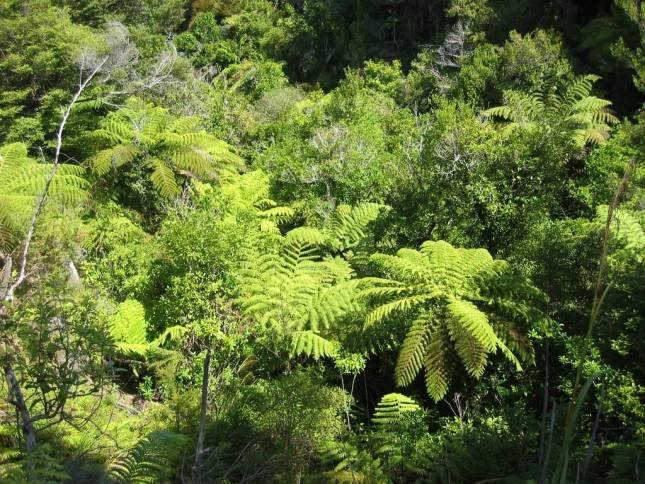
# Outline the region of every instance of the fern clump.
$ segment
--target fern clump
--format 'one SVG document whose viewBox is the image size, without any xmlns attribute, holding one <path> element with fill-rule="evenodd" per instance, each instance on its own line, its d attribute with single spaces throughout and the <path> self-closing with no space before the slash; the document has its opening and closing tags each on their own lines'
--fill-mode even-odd
<svg viewBox="0 0 645 484">
<path fill-rule="evenodd" d="M 619 121 L 609 110 L 612 102 L 590 95 L 593 85 L 600 77 L 592 75 L 578 77 L 563 93 L 552 92 L 540 92 L 528 93 L 510 90 L 505 92 L 505 104 L 484 111 L 483 115 L 487 117 L 496 117 L 508 122 L 505 128 L 508 132 L 515 129 L 539 130 L 559 130 L 567 133 L 570 138 L 577 146 L 582 147 L 588 143 L 595 144 L 601 144 L 609 138 L 610 126 Z"/>
<path fill-rule="evenodd" d="M 358 310 L 357 285 L 351 265 L 342 257 L 328 254 L 352 247 L 360 242 L 366 233 L 367 225 L 377 217 L 382 207 L 376 204 L 363 204 L 355 207 L 339 206 L 322 229 L 306 226 L 294 228 L 283 236 L 274 232 L 279 248 L 275 251 L 261 255 L 248 261 L 242 273 L 241 287 L 245 289 L 240 301 L 244 312 L 254 317 L 261 325 L 292 337 L 292 354 L 304 354 L 318 358 L 322 356 L 334 356 L 338 345 L 324 337 L 336 322 Z"/>
<path fill-rule="evenodd" d="M 14 143 L 0 147 L 0 250 L 11 250 L 27 227 L 39 198 L 44 195 L 45 186 L 53 168 L 52 164 L 40 163 L 28 156 L 26 145 L 19 143 Z M 59 164 L 48 191 L 48 202 L 69 207 L 82 201 L 87 195 L 88 182 L 83 178 L 84 170 L 81 166 L 65 164 Z"/>
<path fill-rule="evenodd" d="M 101 128 L 92 133 L 92 138 L 102 145 L 106 147 L 94 155 L 90 161 L 93 169 L 98 175 L 105 175 L 111 171 L 138 160 L 150 171 L 150 181 L 163 197 L 174 197 L 181 191 L 178 176 L 207 179 L 214 179 L 223 173 L 240 168 L 244 164 L 228 144 L 207 133 L 199 127 L 199 119 L 194 117 L 174 117 L 165 109 L 157 107 L 135 98 L 130 98 L 122 108 L 110 114 L 103 120 Z"/>
<path fill-rule="evenodd" d="M 244 312 L 254 317 L 260 324 L 279 333 L 293 335 L 293 350 L 297 352 L 303 351 L 316 357 L 329 356 L 333 353 L 331 343 L 323 338 L 319 333 L 329 330 L 333 323 L 356 308 L 355 293 L 356 283 L 352 278 L 353 273 L 348 263 L 340 258 L 322 258 L 315 246 L 301 241 L 297 238 L 293 239 L 287 235 L 279 252 L 260 256 L 257 260 L 249 261 L 242 274 L 242 285 L 244 293 L 240 300 Z"/>
<path fill-rule="evenodd" d="M 434 400 L 440 400 L 448 391 L 453 355 L 462 361 L 468 373 L 477 379 L 482 376 L 490 354 L 500 350 L 520 371 L 521 365 L 513 350 L 526 360 L 531 358 L 531 347 L 515 323 L 521 320 L 532 320 L 545 317 L 532 305 L 541 299 L 541 293 L 530 285 L 511 276 L 507 262 L 493 259 L 485 249 L 458 249 L 443 241 L 435 242 L 428 241 L 421 245 L 420 250 L 400 249 L 396 255 L 374 254 L 372 260 L 386 276 L 385 278 L 366 278 L 361 281 L 360 296 L 376 303 L 376 307 L 366 316 L 365 327 L 382 322 L 397 314 L 410 323 L 396 365 L 396 383 L 401 386 L 409 385 L 424 367 L 427 391 Z"/>
</svg>

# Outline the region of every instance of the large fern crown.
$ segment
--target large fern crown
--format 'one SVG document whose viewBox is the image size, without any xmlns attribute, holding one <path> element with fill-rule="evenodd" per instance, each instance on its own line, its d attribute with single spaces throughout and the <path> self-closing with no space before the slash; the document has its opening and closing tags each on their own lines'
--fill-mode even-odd
<svg viewBox="0 0 645 484">
<path fill-rule="evenodd" d="M 482 114 L 487 117 L 496 117 L 508 122 L 504 129 L 508 132 L 518 128 L 533 131 L 538 129 L 549 131 L 555 129 L 567 132 L 574 143 L 581 147 L 588 143 L 601 145 L 609 136 L 611 125 L 617 123 L 619 119 L 610 111 L 611 101 L 590 94 L 599 77 L 594 75 L 585 75 L 577 78 L 561 92 L 554 90 L 543 92 L 527 92 L 508 90 L 504 92 L 504 104 L 485 110 Z"/>
<path fill-rule="evenodd" d="M 375 254 L 371 258 L 384 277 L 369 277 L 361 280 L 359 296 L 375 304 L 365 319 L 365 328 L 397 317 L 407 327 L 407 333 L 401 347 L 396 368 L 396 383 L 402 386 L 410 384 L 424 367 L 427 390 L 433 399 L 439 400 L 446 394 L 453 359 L 455 355 L 462 361 L 469 374 L 477 378 L 482 376 L 490 354 L 500 351 L 520 370 L 520 363 L 514 352 L 528 360 L 531 356 L 530 348 L 521 333 L 515 330 L 514 322 L 540 316 L 528 303 L 516 298 L 516 294 L 525 293 L 533 297 L 537 290 L 520 281 L 511 281 L 508 262 L 494 259 L 486 249 L 455 248 L 445 241 L 426 241 L 419 250 L 401 249 L 395 255 Z"/>
<path fill-rule="evenodd" d="M 383 254 L 374 254 L 371 259 L 387 273 L 402 284 L 409 283 L 420 284 L 427 289 L 440 293 L 460 295 L 473 293 L 479 291 L 482 281 L 500 274 L 509 268 L 507 262 L 500 260 L 494 260 L 488 251 L 484 249 L 474 249 L 456 248 L 444 241 L 426 241 L 421 245 L 420 250 L 408 249 L 400 249 L 395 256 Z"/>
<path fill-rule="evenodd" d="M 107 115 L 100 128 L 91 134 L 91 138 L 106 148 L 95 154 L 90 161 L 93 170 L 100 175 L 105 175 L 110 172 L 139 159 L 151 170 L 150 180 L 163 196 L 171 197 L 179 193 L 179 184 L 177 175 L 196 178 L 215 179 L 222 175 L 242 168 L 244 162 L 227 143 L 215 137 L 201 128 L 199 117 L 175 117 L 166 110 L 136 98 L 129 98 L 123 107 Z"/>
</svg>

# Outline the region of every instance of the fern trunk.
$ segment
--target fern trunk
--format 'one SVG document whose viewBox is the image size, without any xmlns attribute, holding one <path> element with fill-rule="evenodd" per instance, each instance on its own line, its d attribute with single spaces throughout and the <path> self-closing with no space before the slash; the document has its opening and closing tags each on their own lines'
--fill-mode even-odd
<svg viewBox="0 0 645 484">
<path fill-rule="evenodd" d="M 206 422 L 206 416 L 208 400 L 208 391 L 210 374 L 211 350 L 209 346 L 204 362 L 201 393 L 200 412 L 200 418 L 197 443 L 196 447 L 195 458 L 192 470 L 192 478 L 194 483 L 201 483 L 201 468 L 203 464 L 204 445 Z"/>
</svg>

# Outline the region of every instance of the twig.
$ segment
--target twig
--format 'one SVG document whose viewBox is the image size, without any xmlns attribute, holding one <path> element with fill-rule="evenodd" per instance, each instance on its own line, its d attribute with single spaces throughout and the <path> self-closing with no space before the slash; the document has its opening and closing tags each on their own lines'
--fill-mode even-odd
<svg viewBox="0 0 645 484">
<path fill-rule="evenodd" d="M 75 104 L 84 90 L 110 57 L 106 56 L 90 73 L 83 81 L 82 76 L 82 70 L 78 88 L 63 114 L 56 136 L 56 147 L 51 172 L 48 177 L 42 194 L 38 200 L 31 218 L 28 230 L 25 239 L 19 262 L 19 272 L 17 278 L 7 289 L 2 299 L 6 301 L 12 301 L 14 293 L 26 279 L 26 274 L 28 258 L 31 242 L 33 238 L 36 223 L 44 206 L 48 196 L 51 185 L 58 168 L 62 145 L 63 133 L 68 119 Z"/>
</svg>

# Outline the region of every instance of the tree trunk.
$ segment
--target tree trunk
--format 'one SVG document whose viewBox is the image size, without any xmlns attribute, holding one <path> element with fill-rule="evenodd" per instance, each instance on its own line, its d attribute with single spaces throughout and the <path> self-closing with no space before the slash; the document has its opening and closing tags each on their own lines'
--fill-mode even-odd
<svg viewBox="0 0 645 484">
<path fill-rule="evenodd" d="M 25 438 L 27 453 L 31 453 L 36 448 L 36 433 L 31 418 L 29 410 L 25 402 L 23 394 L 13 369 L 10 363 L 6 362 L 4 365 L 4 373 L 8 384 L 11 403 L 17 408 L 21 421 L 21 428 Z"/>
<path fill-rule="evenodd" d="M 204 445 L 207 406 L 208 402 L 209 373 L 211 358 L 211 349 L 209 346 L 204 362 L 201 395 L 200 414 L 200 418 L 197 443 L 196 447 L 195 458 L 192 470 L 192 479 L 194 483 L 202 483 L 201 474 L 201 468 L 203 463 Z"/>
</svg>

